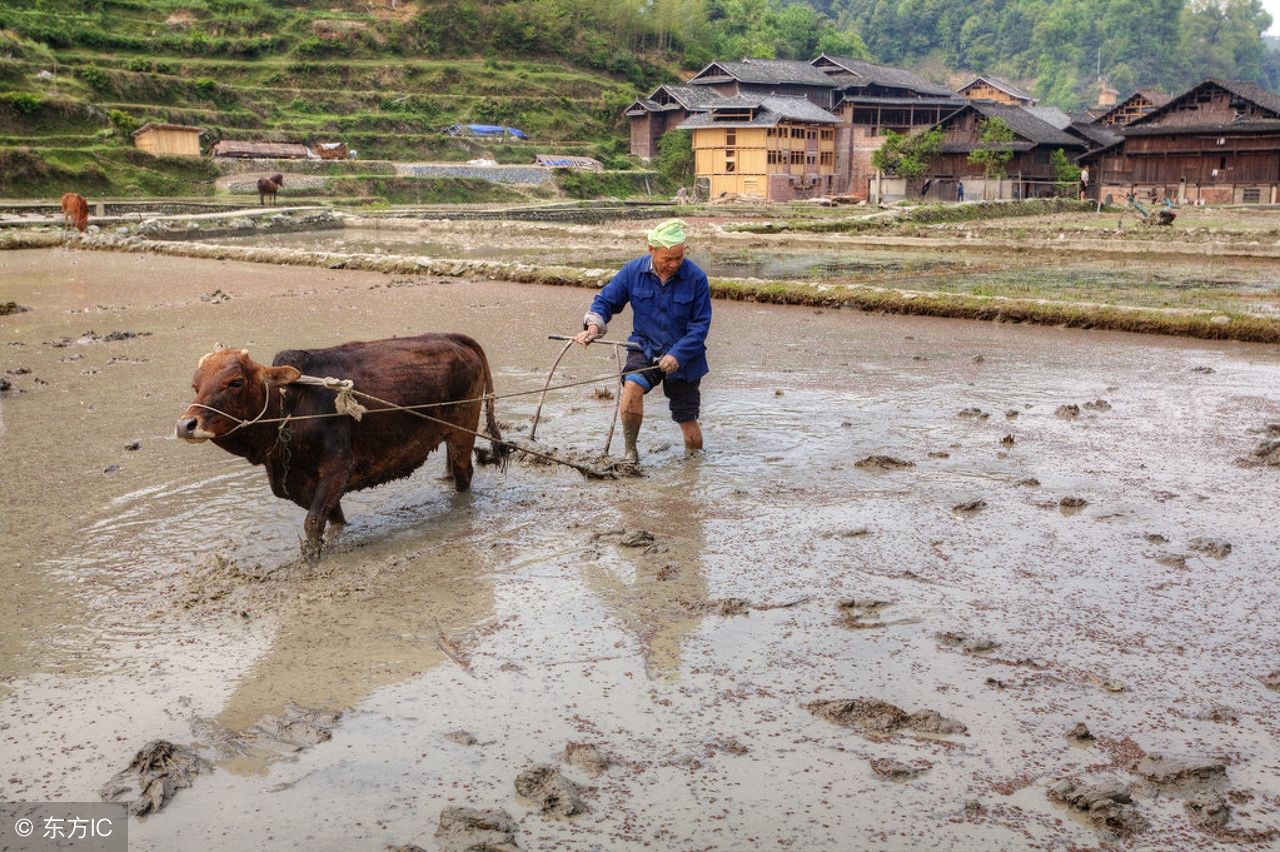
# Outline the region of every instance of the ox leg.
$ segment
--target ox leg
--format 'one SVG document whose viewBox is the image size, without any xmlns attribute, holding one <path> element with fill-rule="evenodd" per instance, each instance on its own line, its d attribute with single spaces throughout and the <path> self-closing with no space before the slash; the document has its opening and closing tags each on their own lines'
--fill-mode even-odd
<svg viewBox="0 0 1280 852">
<path fill-rule="evenodd" d="M 469 490 L 473 472 L 472 457 L 475 439 L 473 435 L 455 431 L 446 440 L 446 449 L 449 471 L 454 482 L 455 488 L 458 492 L 464 492 Z"/>
<path fill-rule="evenodd" d="M 340 504 L 354 461 L 348 456 L 334 459 L 323 465 L 320 471 L 319 480 L 304 525 L 306 537 L 301 546 L 303 559 L 313 564 L 319 559 L 323 544 L 323 536 L 327 522 L 335 517 L 342 517 Z"/>
</svg>

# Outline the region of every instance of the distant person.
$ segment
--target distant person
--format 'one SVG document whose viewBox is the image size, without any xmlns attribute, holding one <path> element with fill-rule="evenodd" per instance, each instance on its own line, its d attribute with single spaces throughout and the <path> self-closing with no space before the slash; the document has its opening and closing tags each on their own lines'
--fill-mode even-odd
<svg viewBox="0 0 1280 852">
<path fill-rule="evenodd" d="M 956 198 L 958 202 L 963 202 L 965 199 L 965 194 L 963 182 L 957 181 L 956 188 Z"/>
<path fill-rule="evenodd" d="M 609 320 L 630 303 L 633 315 L 633 332 L 628 339 L 639 347 L 628 352 L 620 404 L 626 461 L 638 464 L 637 440 L 643 417 L 643 396 L 661 384 L 674 421 L 680 426 L 687 453 L 702 450 L 703 438 L 698 419 L 700 412 L 700 379 L 708 373 L 705 342 L 713 315 L 707 275 L 685 255 L 686 224 L 673 218 L 659 224 L 647 233 L 648 254 L 626 264 L 596 296 L 583 320 L 583 329 L 574 340 L 584 347 L 605 334 Z"/>
</svg>

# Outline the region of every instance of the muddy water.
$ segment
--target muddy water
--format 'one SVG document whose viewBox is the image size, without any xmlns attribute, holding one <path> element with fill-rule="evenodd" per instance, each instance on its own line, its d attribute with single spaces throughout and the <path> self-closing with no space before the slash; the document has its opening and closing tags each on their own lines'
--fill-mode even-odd
<svg viewBox="0 0 1280 852">
<path fill-rule="evenodd" d="M 4 512 L 0 649 L 0 791 L 6 799 L 87 799 L 150 738 L 212 748 L 294 704 L 343 712 L 330 740 L 306 749 L 231 749 L 161 813 L 131 826 L 135 848 L 370 848 L 411 841 L 429 848 L 441 808 L 452 803 L 510 812 L 522 847 L 796 848 L 1095 845 L 1106 838 L 1049 801 L 1044 792 L 1062 777 L 1136 779 L 1126 764 L 1143 751 L 1225 759 L 1239 829 L 1280 828 L 1278 695 L 1257 679 L 1280 666 L 1273 471 L 1234 465 L 1258 440 L 1246 430 L 1280 419 L 1280 359 L 1272 349 L 1112 334 L 717 303 L 705 403 L 706 457 L 686 462 L 658 398 L 642 433 L 645 477 L 597 484 L 568 471 L 523 465 L 478 471 L 471 494 L 451 494 L 434 458 L 410 480 L 347 497 L 348 528 L 314 572 L 295 562 L 303 511 L 271 497 L 261 472 L 209 445 L 189 446 L 169 438 L 196 360 L 218 340 L 266 357 L 278 349 L 447 328 L 473 334 L 488 349 L 499 392 L 537 386 L 556 351 L 544 334 L 572 330 L 590 295 L 584 291 L 83 252 L 37 251 L 0 254 L 0 296 L 33 310 L 0 319 L 0 355 L 16 389 L 0 398 Z M 546 818 L 514 797 L 513 778 L 534 763 L 556 763 L 567 742 L 597 743 L 616 763 L 596 779 L 561 764 L 565 775 L 587 785 L 589 813 L 568 821 Z M 938 712 L 967 726 L 965 735 L 873 737 L 808 713 L 808 702 L 865 697 Z M 538 438 L 569 450 L 600 447 L 613 405 L 586 388 L 552 396 Z M 1179 796 L 1138 787 L 1134 796 L 1151 825 L 1135 844 L 1160 849 L 1221 842 L 1191 827 Z M 566 379 L 611 373 L 610 353 L 598 347 L 567 359 Z M 878 778 L 868 762 L 884 757 L 930 768 L 904 784 Z M 886 601 L 853 630 L 836 602 L 845 597 Z M 518 436 L 536 401 L 504 400 L 498 412 Z M 937 636 L 946 631 L 999 644 L 976 656 Z M 873 453 L 915 463 L 886 473 L 854 466 Z M 652 531 L 653 548 L 622 546 L 621 529 Z M 1111 408 L 1058 417 L 1057 408 L 1101 399 Z M 1083 720 L 1097 739 L 1082 749 L 1064 735 Z M 1201 537 L 1233 545 L 1222 559 L 1193 548 Z M 144 333 L 121 341 L 94 340 L 87 331 Z M 470 746 L 444 736 L 460 729 L 476 737 Z"/>
</svg>

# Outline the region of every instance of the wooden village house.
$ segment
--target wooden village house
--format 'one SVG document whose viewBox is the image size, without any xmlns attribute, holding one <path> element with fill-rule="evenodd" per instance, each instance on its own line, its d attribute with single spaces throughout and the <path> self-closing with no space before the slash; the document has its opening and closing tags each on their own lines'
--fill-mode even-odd
<svg viewBox="0 0 1280 852">
<path fill-rule="evenodd" d="M 964 105 L 965 101 L 945 86 L 927 80 L 909 71 L 870 63 L 865 61 L 822 54 L 812 64 L 828 75 L 837 88 L 832 111 L 840 119 L 836 139 L 837 192 L 850 194 L 859 199 L 868 199 L 871 181 L 876 172 L 872 164 L 872 156 L 885 140 L 885 130 L 906 133 L 917 127 L 934 125 Z"/>
<path fill-rule="evenodd" d="M 708 103 L 724 97 L 719 92 L 707 86 L 689 86 L 661 85 L 649 97 L 637 99 L 624 113 L 630 120 L 630 153 L 647 161 L 658 154 L 658 141 L 666 131 L 675 128 L 693 114 L 706 112 Z"/>
<path fill-rule="evenodd" d="M 741 94 L 713 102 L 707 112 L 691 116 L 679 126 L 692 131 L 696 177 L 707 182 L 712 199 L 727 194 L 751 195 L 779 202 L 832 194 L 836 184 L 836 116 L 801 97 Z"/>
<path fill-rule="evenodd" d="M 1028 198 L 1055 194 L 1057 190 L 1051 156 L 1055 150 L 1062 149 L 1068 159 L 1074 159 L 1088 151 L 1089 143 L 1020 106 L 975 100 L 937 124 L 945 133 L 942 153 L 930 167 L 928 197 L 940 200 L 956 200 L 958 183 L 964 183 L 964 199 Z M 1014 139 L 1006 145 L 1014 154 L 1004 167 L 1005 177 L 988 181 L 981 166 L 969 161 L 969 156 L 984 145 L 980 140 L 982 123 L 988 119 L 1000 119 L 1012 129 Z"/>
<path fill-rule="evenodd" d="M 1280 203 L 1280 97 L 1253 82 L 1209 79 L 1116 130 L 1123 134 L 1122 140 L 1080 159 L 1094 177 L 1089 190 L 1093 197 L 1121 201 L 1130 191 L 1143 200 L 1171 199 L 1181 203 Z"/>
<path fill-rule="evenodd" d="M 1126 99 L 1117 103 L 1093 120 L 1095 124 L 1110 126 L 1123 126 L 1165 104 L 1170 100 L 1169 96 L 1155 89 L 1139 89 Z"/>
<path fill-rule="evenodd" d="M 174 124 L 154 123 L 147 123 L 133 132 L 132 137 L 135 147 L 155 156 L 201 157 L 200 137 L 204 130 L 198 127 Z"/>
<path fill-rule="evenodd" d="M 958 94 L 971 101 L 990 101 L 1003 104 L 1032 107 L 1036 105 L 1036 99 L 1029 93 L 1000 78 L 989 75 L 980 75 L 959 89 Z"/>
</svg>

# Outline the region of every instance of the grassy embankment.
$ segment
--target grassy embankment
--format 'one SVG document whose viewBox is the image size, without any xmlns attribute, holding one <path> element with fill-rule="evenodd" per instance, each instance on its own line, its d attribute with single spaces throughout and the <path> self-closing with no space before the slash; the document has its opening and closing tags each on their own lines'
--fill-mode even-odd
<svg viewBox="0 0 1280 852">
<path fill-rule="evenodd" d="M 610 169 L 634 169 L 619 115 L 634 94 L 633 82 L 551 62 L 437 59 L 415 49 L 425 7 L 407 2 L 398 11 L 356 3 L 275 5 L 261 0 L 101 0 L 90 7 L 72 0 L 12 0 L 0 8 L 0 156 L 11 168 L 0 168 L 0 197 L 46 197 L 73 188 L 100 196 L 212 195 L 214 168 L 172 158 L 148 159 L 131 154 L 131 132 L 146 121 L 191 124 L 205 128 L 204 145 L 221 138 L 314 143 L 343 140 L 364 159 L 464 162 L 480 155 L 504 163 L 527 163 L 540 151 L 596 156 Z M 417 185 L 384 182 L 355 162 L 334 166 L 346 183 L 319 194 L 380 193 L 385 200 L 450 201 L 472 198 L 476 187 L 444 178 Z M 497 144 L 448 138 L 439 131 L 448 124 L 467 121 L 516 125 L 531 135 L 531 143 Z M 559 173 L 556 182 L 569 197 L 581 197 L 599 187 Z M 642 181 L 626 174 L 609 180 L 607 188 L 634 190 Z M 485 190 L 489 200 L 523 196 L 514 190 Z"/>
</svg>

